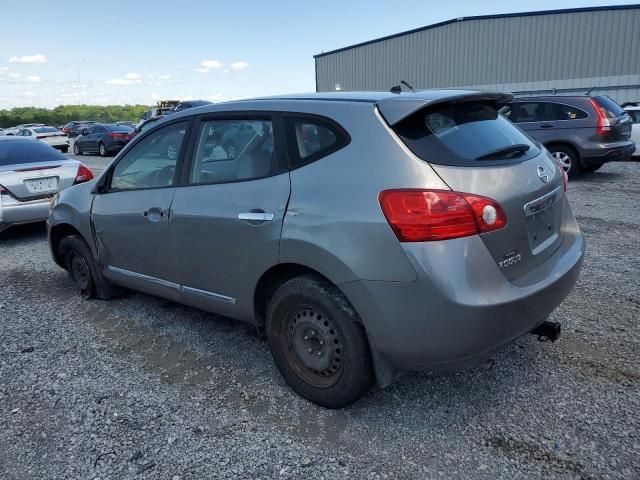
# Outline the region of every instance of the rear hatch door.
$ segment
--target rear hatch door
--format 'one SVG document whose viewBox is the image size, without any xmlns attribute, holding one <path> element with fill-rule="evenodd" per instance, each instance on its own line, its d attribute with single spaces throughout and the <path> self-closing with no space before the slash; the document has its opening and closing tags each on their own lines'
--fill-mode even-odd
<svg viewBox="0 0 640 480">
<path fill-rule="evenodd" d="M 606 118 L 605 122 L 609 124 L 609 131 L 605 133 L 604 137 L 607 142 L 624 141 L 629 140 L 631 136 L 633 122 L 630 116 L 617 103 L 607 96 L 594 96 L 591 103 L 595 103 L 594 108 L 598 108 L 600 114 Z"/>
<path fill-rule="evenodd" d="M 417 110 L 393 125 L 393 129 L 414 154 L 428 163 L 452 190 L 488 197 L 499 203 L 508 218 L 506 228 L 479 235 L 508 280 L 516 280 L 544 263 L 561 244 L 564 207 L 563 174 L 545 149 L 498 113 L 499 101 L 470 98 L 462 102 L 443 102 Z"/>
</svg>

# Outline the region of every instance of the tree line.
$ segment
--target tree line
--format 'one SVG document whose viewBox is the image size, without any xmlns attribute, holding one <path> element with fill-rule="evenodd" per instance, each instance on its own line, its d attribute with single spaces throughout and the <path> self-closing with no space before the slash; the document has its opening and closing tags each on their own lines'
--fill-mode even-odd
<svg viewBox="0 0 640 480">
<path fill-rule="evenodd" d="M 47 125 L 60 126 L 74 120 L 92 120 L 106 123 L 125 120 L 138 121 L 143 113 L 151 107 L 143 105 L 110 105 L 106 106 L 92 105 L 61 105 L 51 109 L 28 107 L 19 107 L 8 110 L 0 110 L 0 127 L 5 128 L 27 123 L 42 123 Z"/>
</svg>

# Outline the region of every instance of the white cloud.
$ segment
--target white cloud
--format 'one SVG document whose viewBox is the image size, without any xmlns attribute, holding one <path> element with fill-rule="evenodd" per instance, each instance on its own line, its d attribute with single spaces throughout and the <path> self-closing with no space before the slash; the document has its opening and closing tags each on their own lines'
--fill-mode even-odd
<svg viewBox="0 0 640 480">
<path fill-rule="evenodd" d="M 232 63 L 230 66 L 231 69 L 237 70 L 241 70 L 246 69 L 249 65 L 247 62 L 243 61 L 239 61 Z"/>
<path fill-rule="evenodd" d="M 141 75 L 137 73 L 127 73 L 124 78 L 130 80 L 138 80 L 142 79 L 142 75 Z"/>
<path fill-rule="evenodd" d="M 20 96 L 27 97 L 31 97 L 35 96 L 35 93 L 33 92 L 27 91 L 20 93 Z"/>
<path fill-rule="evenodd" d="M 36 55 L 16 56 L 12 56 L 9 60 L 10 63 L 33 64 L 40 64 L 47 63 L 48 59 L 45 55 L 41 54 L 34 54 Z"/>
<path fill-rule="evenodd" d="M 168 80 L 172 78 L 172 76 L 170 75 L 162 75 L 158 76 L 158 79 L 161 80 Z"/>
<path fill-rule="evenodd" d="M 22 76 L 18 73 L 10 72 L 8 74 L 9 78 L 11 78 L 16 79 L 21 77 Z"/>
<path fill-rule="evenodd" d="M 35 75 L 31 75 L 26 77 L 26 81 L 31 82 L 37 83 L 42 82 L 42 78 L 39 76 Z"/>
<path fill-rule="evenodd" d="M 217 60 L 203 60 L 200 65 L 200 67 L 196 69 L 197 72 L 204 73 L 208 73 L 212 70 L 219 69 L 223 67 L 223 64 Z"/>
<path fill-rule="evenodd" d="M 106 83 L 112 85 L 125 85 L 142 84 L 142 80 L 138 79 L 120 78 L 114 78 L 116 79 L 107 80 Z"/>
<path fill-rule="evenodd" d="M 158 93 L 154 92 L 152 92 L 151 94 L 150 92 L 150 96 L 153 100 L 157 100 L 161 98 L 161 97 Z"/>
<path fill-rule="evenodd" d="M 0 72 L 6 72 L 8 71 L 8 67 L 2 66 L 0 68 Z"/>
</svg>

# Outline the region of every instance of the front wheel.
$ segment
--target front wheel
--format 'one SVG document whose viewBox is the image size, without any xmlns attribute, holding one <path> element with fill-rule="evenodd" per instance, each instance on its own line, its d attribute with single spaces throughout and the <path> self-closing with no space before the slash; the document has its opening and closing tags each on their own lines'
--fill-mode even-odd
<svg viewBox="0 0 640 480">
<path fill-rule="evenodd" d="M 550 152 L 554 158 L 558 161 L 569 178 L 575 177 L 580 171 L 579 160 L 574 150 L 568 147 L 562 146 L 554 146 L 549 148 Z"/>
<path fill-rule="evenodd" d="M 99 153 L 101 157 L 106 157 L 108 153 L 106 148 L 104 144 L 100 142 L 99 147 Z"/>
<path fill-rule="evenodd" d="M 96 297 L 102 299 L 107 299 L 121 292 L 120 288 L 112 284 L 103 276 L 95 259 L 84 239 L 77 235 L 72 235 L 62 239 L 59 246 L 59 251 L 63 259 L 65 268 L 84 299 L 90 299 Z"/>
<path fill-rule="evenodd" d="M 356 312 L 339 290 L 325 279 L 312 275 L 304 275 L 288 281 L 279 287 L 268 306 L 266 325 L 267 337 L 275 363 L 288 384 L 299 394 L 310 401 L 328 408 L 341 408 L 354 402 L 367 392 L 374 382 L 374 377 L 371 356 L 365 331 Z"/>
<path fill-rule="evenodd" d="M 74 142 L 73 149 L 75 155 L 82 155 L 82 152 L 78 144 Z"/>
</svg>

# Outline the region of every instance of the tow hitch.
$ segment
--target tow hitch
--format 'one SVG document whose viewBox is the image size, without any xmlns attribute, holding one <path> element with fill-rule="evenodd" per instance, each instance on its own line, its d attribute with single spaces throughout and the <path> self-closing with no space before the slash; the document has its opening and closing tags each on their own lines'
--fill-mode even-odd
<svg viewBox="0 0 640 480">
<path fill-rule="evenodd" d="M 538 340 L 543 341 L 549 341 L 554 342 L 560 337 L 561 331 L 561 324 L 558 322 L 545 321 L 529 333 L 533 334 L 538 336 Z"/>
</svg>

